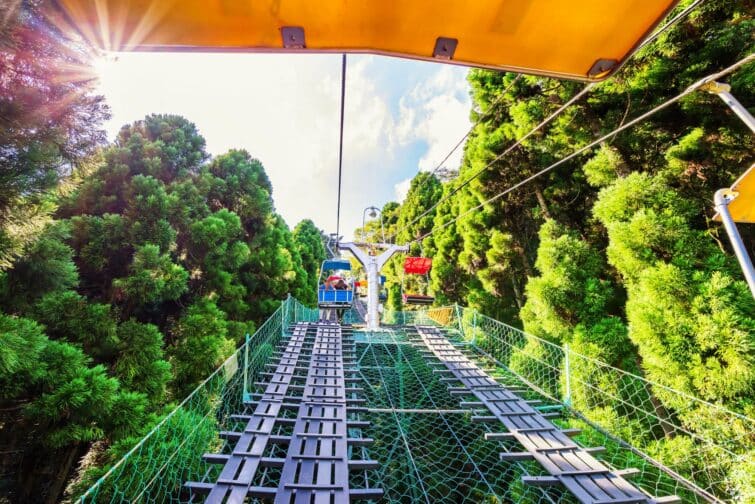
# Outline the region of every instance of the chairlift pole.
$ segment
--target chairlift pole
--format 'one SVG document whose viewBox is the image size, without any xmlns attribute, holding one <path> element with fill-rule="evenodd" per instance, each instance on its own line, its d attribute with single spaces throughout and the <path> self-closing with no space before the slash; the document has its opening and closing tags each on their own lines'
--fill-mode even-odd
<svg viewBox="0 0 755 504">
<path fill-rule="evenodd" d="M 738 195 L 736 191 L 729 189 L 719 189 L 714 195 L 714 205 L 721 218 L 736 256 L 752 294 L 755 298 L 755 269 L 734 220 L 728 207 L 730 202 L 734 200 Z M 755 119 L 749 112 L 730 92 L 731 88 L 729 84 L 713 81 L 704 85 L 701 89 L 705 91 L 717 95 L 749 128 L 755 134 Z"/>
<path fill-rule="evenodd" d="M 754 298 L 755 296 L 755 270 L 739 232 L 728 208 L 729 202 L 737 196 L 734 192 L 728 189 L 719 189 L 714 196 L 714 201 L 715 207 L 719 214 L 726 230 L 735 253 L 750 289 Z"/>
<path fill-rule="evenodd" d="M 353 242 L 339 243 L 339 250 L 349 250 L 354 256 L 364 267 L 366 271 L 368 279 L 368 308 L 367 325 L 368 329 L 373 330 L 378 329 L 380 325 L 379 304 L 379 290 L 380 270 L 396 252 L 408 252 L 408 245 L 401 246 L 393 244 L 381 243 L 369 244 L 375 248 L 385 250 L 381 254 L 377 255 L 370 254 L 359 248 L 358 244 Z"/>
<path fill-rule="evenodd" d="M 733 112 L 755 133 L 755 119 L 743 105 L 730 93 L 731 87 L 729 84 L 712 81 L 701 87 L 701 90 L 717 95 L 726 105 L 730 107 Z"/>
</svg>

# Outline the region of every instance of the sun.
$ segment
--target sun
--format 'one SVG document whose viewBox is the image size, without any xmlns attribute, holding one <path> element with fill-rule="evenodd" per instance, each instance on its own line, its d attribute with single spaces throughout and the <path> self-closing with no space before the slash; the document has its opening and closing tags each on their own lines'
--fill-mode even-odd
<svg viewBox="0 0 755 504">
<path fill-rule="evenodd" d="M 92 70 L 93 76 L 98 82 L 98 86 L 104 86 L 108 83 L 113 81 L 113 79 L 117 79 L 117 75 L 120 69 L 119 61 L 120 59 L 118 54 L 113 52 L 105 52 L 102 54 L 97 56 L 92 63 Z"/>
</svg>

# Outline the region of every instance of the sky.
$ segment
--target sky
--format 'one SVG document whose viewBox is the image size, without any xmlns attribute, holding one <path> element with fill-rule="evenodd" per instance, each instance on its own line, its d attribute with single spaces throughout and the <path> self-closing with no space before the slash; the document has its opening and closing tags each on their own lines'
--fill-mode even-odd
<svg viewBox="0 0 755 504">
<path fill-rule="evenodd" d="M 119 53 L 98 62 L 99 90 L 111 107 L 112 117 L 106 125 L 109 139 L 113 140 L 121 126 L 153 113 L 179 114 L 193 122 L 206 140 L 208 153 L 215 156 L 234 148 L 244 148 L 262 162 L 271 181 L 276 208 L 292 229 L 303 218 L 310 218 L 327 233 L 335 232 L 336 225 L 341 55 L 202 54 L 192 53 Z M 361 224 L 364 207 L 403 199 L 411 179 L 420 170 L 432 171 L 469 128 L 470 99 L 465 67 L 365 55 L 349 55 L 347 64 L 341 221 L 341 232 L 348 240 Z M 444 166 L 458 169 L 462 149 L 458 149 Z"/>
</svg>

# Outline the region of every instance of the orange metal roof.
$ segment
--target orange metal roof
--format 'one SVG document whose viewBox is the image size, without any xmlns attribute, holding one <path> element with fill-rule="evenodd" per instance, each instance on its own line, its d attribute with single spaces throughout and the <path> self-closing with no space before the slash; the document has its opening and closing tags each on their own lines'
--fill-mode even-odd
<svg viewBox="0 0 755 504">
<path fill-rule="evenodd" d="M 56 0 L 69 24 L 93 44 L 105 50 L 161 50 L 366 52 L 429 60 L 446 59 L 453 63 L 584 80 L 600 80 L 616 70 L 631 51 L 678 1 L 674 0 L 392 0 L 161 0 Z M 284 27 L 289 40 L 284 47 Z"/>
<path fill-rule="evenodd" d="M 731 187 L 732 193 L 736 195 L 728 204 L 728 208 L 733 220 L 739 223 L 755 223 L 755 165 L 752 165 Z M 714 218 L 717 222 L 721 220 L 718 212 Z"/>
</svg>

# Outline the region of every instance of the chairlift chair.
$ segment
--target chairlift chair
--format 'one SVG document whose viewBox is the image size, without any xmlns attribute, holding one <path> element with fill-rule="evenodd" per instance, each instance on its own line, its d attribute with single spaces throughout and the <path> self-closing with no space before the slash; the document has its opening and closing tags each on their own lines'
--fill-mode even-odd
<svg viewBox="0 0 755 504">
<path fill-rule="evenodd" d="M 318 291 L 318 307 L 326 309 L 330 308 L 341 309 L 346 309 L 351 308 L 353 301 L 353 296 L 354 292 L 353 285 L 347 279 L 339 275 L 333 275 L 333 273 L 347 273 L 351 271 L 351 265 L 348 260 L 340 259 L 330 259 L 323 262 L 320 271 L 320 283 Z M 328 288 L 327 283 L 336 276 L 344 279 L 348 287 L 347 289 L 342 289 Z"/>
<path fill-rule="evenodd" d="M 404 275 L 420 275 L 425 277 L 428 287 L 429 285 L 429 272 L 432 266 L 432 259 L 423 257 L 406 257 L 404 263 L 402 279 L 402 299 L 405 304 L 414 305 L 430 305 L 435 301 L 434 297 L 429 295 L 416 293 L 404 293 Z"/>
</svg>

